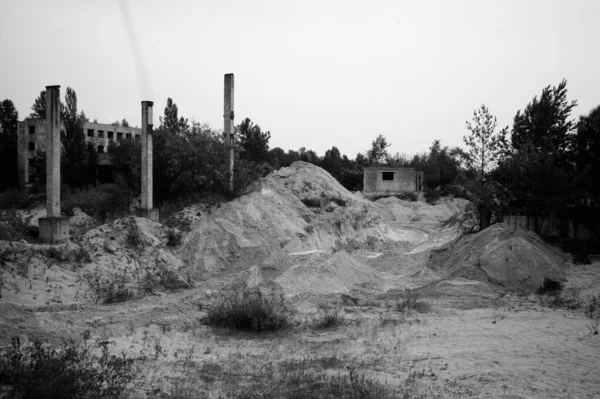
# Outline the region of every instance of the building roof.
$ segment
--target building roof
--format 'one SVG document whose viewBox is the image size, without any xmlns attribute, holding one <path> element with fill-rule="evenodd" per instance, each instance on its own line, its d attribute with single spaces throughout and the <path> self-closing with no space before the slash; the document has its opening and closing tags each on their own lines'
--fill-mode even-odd
<svg viewBox="0 0 600 399">
<path fill-rule="evenodd" d="M 411 171 L 415 171 L 415 169 L 410 167 L 394 166 L 383 165 L 379 165 L 377 166 L 373 166 L 363 167 L 363 170 L 396 170 Z"/>
</svg>

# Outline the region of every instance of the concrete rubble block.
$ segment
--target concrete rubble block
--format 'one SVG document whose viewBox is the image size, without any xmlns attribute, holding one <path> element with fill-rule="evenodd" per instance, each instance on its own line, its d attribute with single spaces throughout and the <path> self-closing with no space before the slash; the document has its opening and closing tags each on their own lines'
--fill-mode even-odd
<svg viewBox="0 0 600 399">
<path fill-rule="evenodd" d="M 67 240 L 69 239 L 69 218 L 65 217 L 48 217 L 44 218 L 39 218 L 39 237 L 42 242 L 51 243 L 55 243 Z"/>
<path fill-rule="evenodd" d="M 141 208 L 136 211 L 137 216 L 145 218 L 158 223 L 159 221 L 159 210 L 157 209 L 145 209 Z"/>
</svg>

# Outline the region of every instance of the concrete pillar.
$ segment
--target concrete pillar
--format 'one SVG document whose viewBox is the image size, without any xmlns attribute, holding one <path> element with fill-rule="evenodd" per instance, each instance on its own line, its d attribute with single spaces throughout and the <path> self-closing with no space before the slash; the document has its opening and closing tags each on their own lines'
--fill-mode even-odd
<svg viewBox="0 0 600 399">
<path fill-rule="evenodd" d="M 157 209 L 153 209 L 153 142 L 152 138 L 153 118 L 153 101 L 142 101 L 142 123 L 141 154 L 141 208 L 140 215 L 156 222 L 158 222 L 159 217 Z"/>
<path fill-rule="evenodd" d="M 60 191 L 61 188 L 60 175 L 60 158 L 61 152 L 60 131 L 61 127 L 60 114 L 60 86 L 46 86 L 46 93 L 46 193 L 46 202 L 47 218 L 39 218 L 39 236 L 42 241 L 52 243 L 62 241 L 69 238 L 69 219 L 61 216 Z"/>
<path fill-rule="evenodd" d="M 229 191 L 234 192 L 234 186 L 233 182 L 234 176 L 234 74 L 224 74 L 224 133 L 226 136 L 226 141 L 229 152 Z"/>
</svg>

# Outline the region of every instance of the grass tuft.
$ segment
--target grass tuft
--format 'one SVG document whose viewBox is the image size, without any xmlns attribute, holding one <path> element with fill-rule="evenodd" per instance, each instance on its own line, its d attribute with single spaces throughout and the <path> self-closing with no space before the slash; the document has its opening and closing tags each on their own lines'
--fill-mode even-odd
<svg viewBox="0 0 600 399">
<path fill-rule="evenodd" d="M 208 310 L 207 324 L 216 327 L 223 327 L 235 330 L 247 331 L 260 333 L 261 332 L 282 330 L 290 326 L 293 319 L 292 310 L 284 303 L 283 296 L 277 295 L 269 297 L 257 290 L 247 289 L 237 292 L 222 293 Z"/>
<path fill-rule="evenodd" d="M 328 312 L 323 312 L 316 316 L 314 320 L 314 327 L 320 329 L 331 329 L 339 326 L 344 324 L 345 318 L 337 311 L 326 311 Z"/>
</svg>

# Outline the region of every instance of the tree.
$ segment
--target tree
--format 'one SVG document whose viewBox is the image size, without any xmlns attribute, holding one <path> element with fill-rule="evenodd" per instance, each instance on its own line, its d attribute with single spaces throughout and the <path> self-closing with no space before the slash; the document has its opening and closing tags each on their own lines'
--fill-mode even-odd
<svg viewBox="0 0 600 399">
<path fill-rule="evenodd" d="M 123 120 L 121 122 L 121 126 L 125 127 L 129 127 L 130 126 L 128 121 L 126 120 L 128 119 L 123 118 Z"/>
<path fill-rule="evenodd" d="M 574 122 L 568 119 L 573 108 L 577 105 L 577 101 L 567 102 L 567 81 L 563 79 L 558 86 L 544 88 L 539 99 L 535 96 L 522 112 L 518 111 L 514 119 L 512 134 L 512 144 L 515 150 L 542 151 L 560 156 L 564 155 L 568 149 L 569 141 L 569 133 L 574 129 Z"/>
<path fill-rule="evenodd" d="M 18 120 L 18 112 L 15 107 L 11 99 L 4 99 L 0 104 L 0 133 L 3 139 L 5 138 L 16 141 L 17 134 Z"/>
<path fill-rule="evenodd" d="M 460 172 L 460 160 L 462 156 L 462 151 L 457 148 L 450 148 L 446 146 L 442 146 L 440 140 L 434 140 L 429 150 L 429 153 L 415 154 L 409 164 L 409 166 L 424 172 L 424 182 L 426 187 L 430 190 L 443 190 L 454 184 Z"/>
<path fill-rule="evenodd" d="M 577 131 L 573 141 L 573 159 L 578 169 L 584 176 L 584 181 L 581 182 L 579 190 L 584 197 L 583 202 L 589 204 L 598 204 L 600 197 L 600 105 L 590 111 L 588 115 L 581 116 L 577 125 Z"/>
<path fill-rule="evenodd" d="M 481 107 L 474 112 L 472 123 L 468 121 L 466 123 L 467 128 L 470 132 L 469 136 L 464 136 L 463 139 L 468 148 L 466 161 L 467 168 L 475 173 L 482 182 L 489 174 L 491 170 L 497 166 L 497 163 L 507 151 L 506 135 L 508 131 L 508 126 L 496 133 L 497 121 L 496 117 L 491 114 L 485 105 L 481 105 Z"/>
<path fill-rule="evenodd" d="M 274 148 L 269 150 L 269 161 L 274 169 L 278 169 L 282 167 L 286 167 L 290 165 L 287 155 L 283 149 L 279 147 Z"/>
<path fill-rule="evenodd" d="M 89 184 L 95 184 L 95 179 L 90 181 L 87 172 L 93 165 L 89 165 L 87 147 L 84 130 L 84 126 L 87 121 L 85 114 L 82 110 L 79 114 L 77 107 L 77 97 L 76 93 L 72 88 L 68 87 L 65 95 L 65 104 L 61 111 L 61 117 L 63 122 L 64 128 L 61 132 L 61 142 L 63 149 L 63 153 L 61 159 L 61 173 L 64 183 L 71 187 L 81 188 Z"/>
<path fill-rule="evenodd" d="M 41 91 L 39 96 L 35 99 L 33 104 L 31 108 L 33 112 L 29 115 L 29 118 L 40 118 L 45 119 L 46 117 L 46 91 L 44 90 L 42 91 Z"/>
<path fill-rule="evenodd" d="M 316 152 L 312 150 L 307 150 L 306 147 L 301 147 L 299 150 L 299 160 L 301 161 L 310 163 L 315 165 L 319 165 L 320 163 L 320 159 Z"/>
<path fill-rule="evenodd" d="M 389 156 L 387 160 L 388 164 L 394 166 L 405 167 L 409 166 L 410 162 L 406 154 L 401 154 L 397 151 L 393 156 Z"/>
<path fill-rule="evenodd" d="M 474 204 L 479 217 L 479 229 L 482 230 L 490 226 L 493 210 L 499 205 L 498 195 L 501 190 L 490 178 L 490 173 L 497 165 L 503 155 L 507 153 L 507 146 L 506 137 L 508 126 L 496 133 L 497 120 L 484 104 L 478 109 L 474 111 L 473 122 L 466 121 L 467 128 L 470 132 L 469 136 L 464 136 L 463 139 L 468 148 L 466 159 L 466 167 L 476 179 L 465 181 L 465 187 L 471 194 L 471 200 Z"/>
<path fill-rule="evenodd" d="M 18 112 L 10 99 L 5 99 L 0 104 L 0 170 L 2 170 L 0 181 L 0 190 L 2 190 L 18 184 L 17 173 L 17 142 Z"/>
<path fill-rule="evenodd" d="M 33 187 L 34 191 L 39 192 L 46 183 L 46 154 L 45 150 L 37 149 L 34 154 L 33 158 L 29 160 L 29 166 L 28 171 L 30 178 L 30 183 L 33 183 Z"/>
<path fill-rule="evenodd" d="M 108 151 L 111 155 L 112 163 L 115 176 L 115 180 L 118 185 L 126 188 L 134 193 L 140 193 L 141 189 L 141 142 L 137 140 L 123 140 L 118 143 L 114 140 L 109 143 Z M 155 146 L 155 153 L 162 150 Z"/>
<path fill-rule="evenodd" d="M 341 155 L 338 149 L 334 145 L 331 149 L 326 151 L 325 155 L 321 163 L 321 167 L 331 174 L 335 178 L 340 182 L 342 175 L 342 162 Z"/>
<path fill-rule="evenodd" d="M 388 143 L 386 138 L 380 134 L 376 138 L 372 143 L 372 147 L 367 152 L 367 158 L 370 164 L 375 164 L 387 162 L 386 161 L 388 157 L 387 148 L 391 146 L 391 143 Z"/>
<path fill-rule="evenodd" d="M 579 178 L 571 160 L 572 156 L 574 122 L 569 119 L 572 108 L 576 105 L 576 101 L 568 102 L 567 97 L 566 80 L 562 80 L 557 87 L 546 86 L 543 90 L 540 98 L 534 97 L 522 112 L 518 111 L 514 119 L 511 141 L 513 147 L 510 155 L 500 162 L 500 166 L 494 174 L 499 182 L 506 187 L 510 196 L 510 206 L 525 211 L 528 215 L 538 217 L 548 217 L 562 213 L 574 204 Z"/>
<path fill-rule="evenodd" d="M 159 117 L 160 123 L 159 129 L 168 131 L 172 133 L 177 133 L 188 130 L 189 128 L 188 120 L 182 117 L 180 119 L 178 116 L 178 107 L 169 96 L 167 100 L 167 104 L 164 110 L 164 117 Z"/>
<path fill-rule="evenodd" d="M 236 141 L 237 139 L 240 151 L 240 159 L 245 160 L 259 164 L 265 162 L 269 162 L 269 142 L 271 135 L 269 131 L 263 133 L 259 125 L 255 125 L 249 118 L 245 118 L 239 125 L 235 127 Z"/>
</svg>

